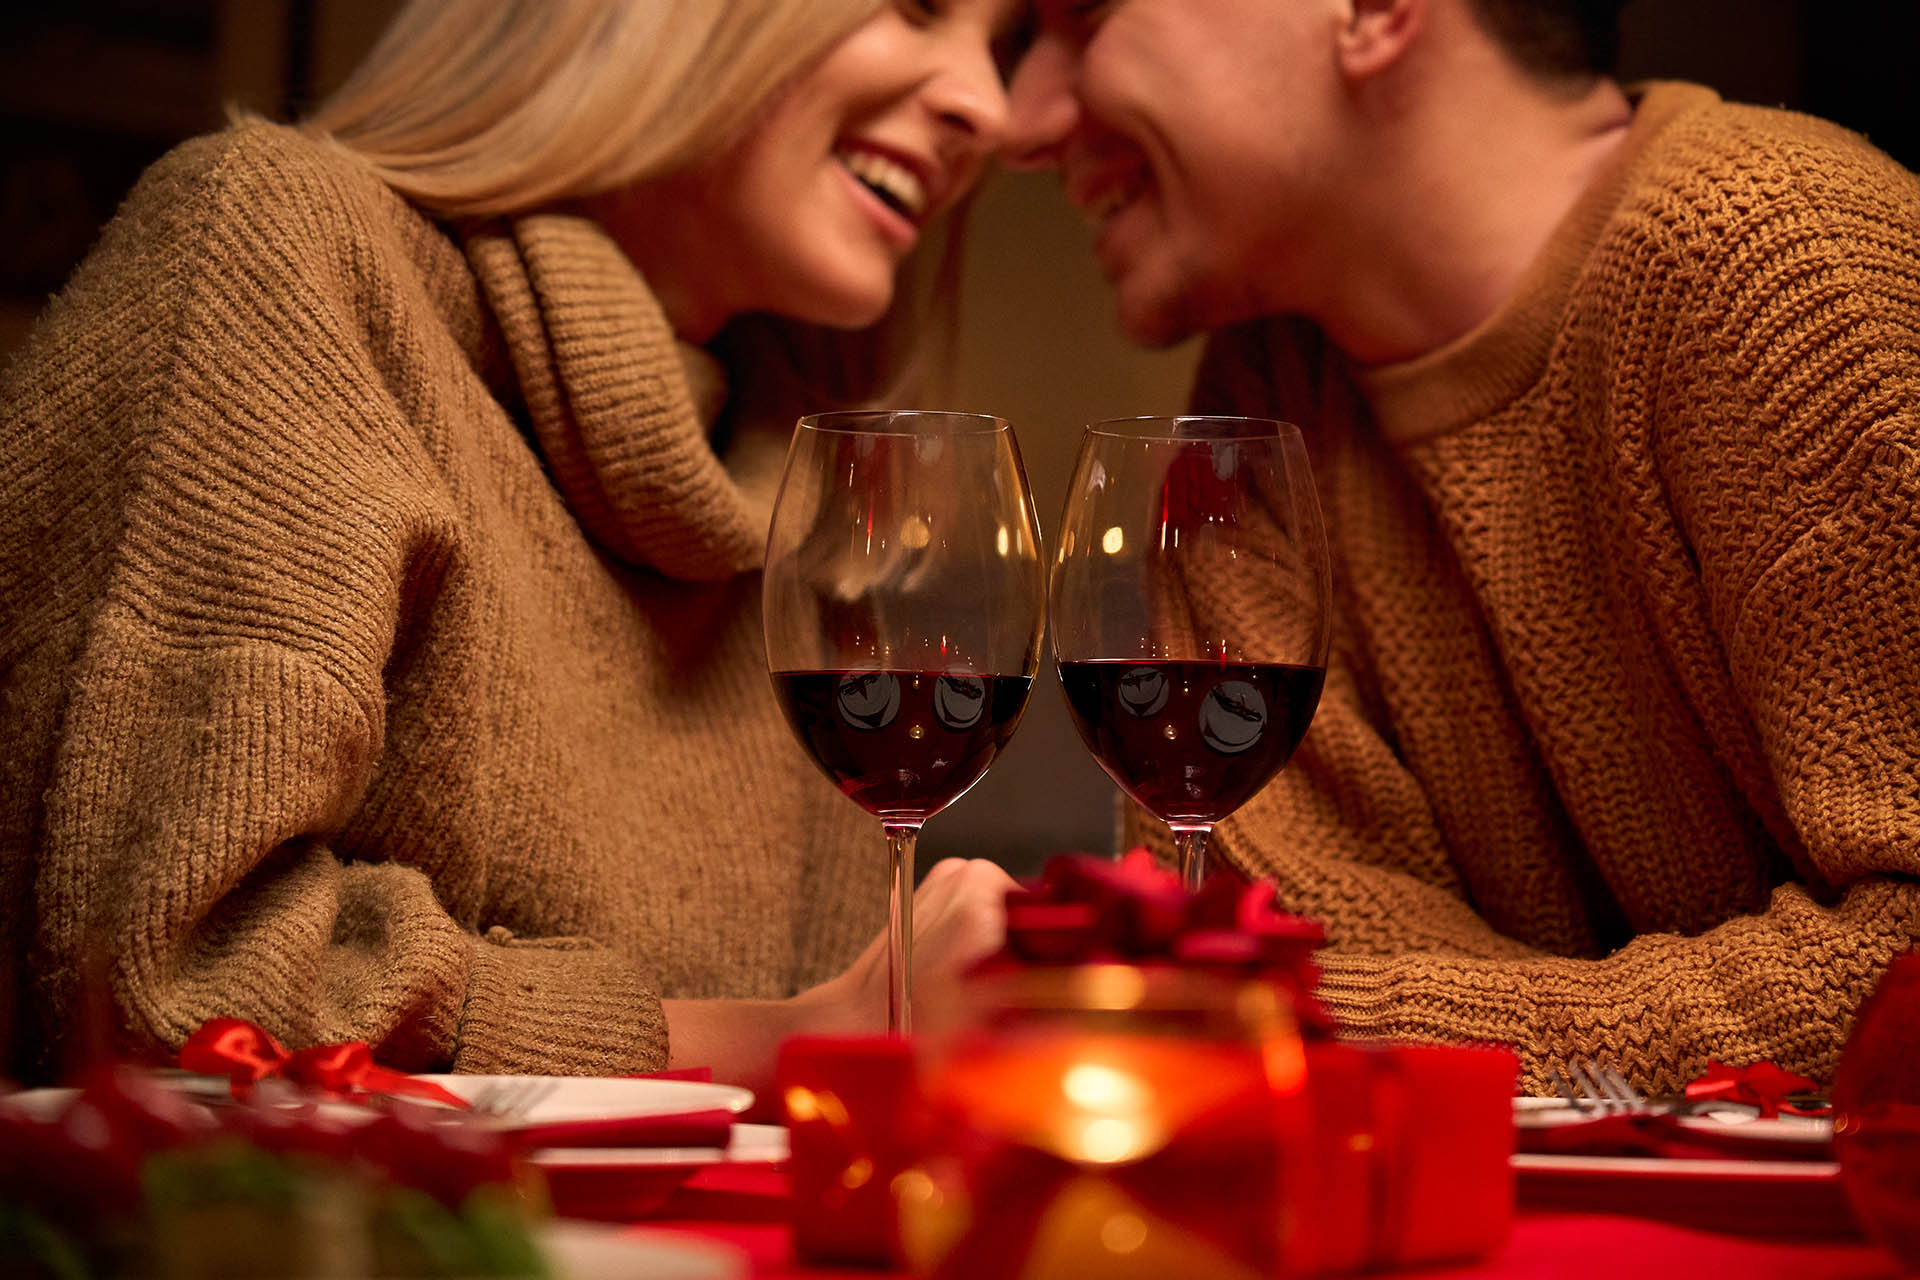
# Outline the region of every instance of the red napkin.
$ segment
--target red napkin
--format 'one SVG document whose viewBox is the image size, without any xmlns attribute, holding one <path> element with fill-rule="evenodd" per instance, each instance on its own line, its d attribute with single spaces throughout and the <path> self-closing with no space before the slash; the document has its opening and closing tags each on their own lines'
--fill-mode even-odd
<svg viewBox="0 0 1920 1280">
<path fill-rule="evenodd" d="M 612 1148 L 723 1148 L 728 1145 L 735 1116 L 730 1110 L 716 1108 L 701 1111 L 660 1115 L 620 1116 L 567 1120 L 503 1127 L 501 1131 L 524 1148 L 579 1147 Z"/>
</svg>

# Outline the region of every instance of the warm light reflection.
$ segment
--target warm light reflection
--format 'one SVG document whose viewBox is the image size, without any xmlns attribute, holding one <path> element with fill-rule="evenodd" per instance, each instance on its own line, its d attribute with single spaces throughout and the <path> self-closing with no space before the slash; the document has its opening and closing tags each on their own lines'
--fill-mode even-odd
<svg viewBox="0 0 1920 1280">
<path fill-rule="evenodd" d="M 901 543 L 908 549 L 919 550 L 927 546 L 931 539 L 930 527 L 926 520 L 918 516 L 914 516 L 907 519 L 902 526 L 900 536 Z"/>
<path fill-rule="evenodd" d="M 1115 1254 L 1127 1254 L 1139 1249 L 1146 1241 L 1148 1233 L 1147 1225 L 1138 1214 L 1121 1212 L 1108 1217 L 1102 1226 L 1100 1234 L 1101 1242 L 1108 1251 Z"/>
<path fill-rule="evenodd" d="M 1114 526 L 1107 529 L 1102 535 L 1101 542 L 1102 550 L 1109 555 L 1116 555 L 1121 551 L 1124 544 L 1124 537 L 1123 530 L 1118 526 Z"/>
<path fill-rule="evenodd" d="M 1011 540 L 1009 530 L 1004 524 L 997 528 L 996 539 L 996 550 L 998 555 L 1003 558 L 1009 555 L 1011 547 Z"/>
<path fill-rule="evenodd" d="M 1088 1120 L 1080 1127 L 1078 1156 L 1092 1163 L 1103 1164 L 1120 1163 L 1135 1158 L 1149 1150 L 1161 1137 L 1157 1132 L 1149 1135 L 1147 1126 L 1133 1119 L 1113 1117 L 1101 1117 Z"/>
<path fill-rule="evenodd" d="M 816 1091 L 800 1086 L 792 1086 L 786 1092 L 784 1097 L 789 1118 L 797 1124 L 822 1120 L 835 1127 L 846 1127 L 850 1121 L 845 1103 L 830 1091 Z"/>
<path fill-rule="evenodd" d="M 1147 1101 L 1148 1094 L 1144 1084 L 1135 1076 L 1106 1065 L 1088 1062 L 1074 1065 L 1062 1076 L 1061 1087 L 1068 1101 L 1086 1110 L 1110 1112 L 1139 1107 Z"/>
</svg>

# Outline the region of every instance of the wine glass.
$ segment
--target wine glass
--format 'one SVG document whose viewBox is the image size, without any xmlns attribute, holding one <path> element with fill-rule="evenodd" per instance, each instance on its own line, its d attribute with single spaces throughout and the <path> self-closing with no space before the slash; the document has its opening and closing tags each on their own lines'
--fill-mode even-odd
<svg viewBox="0 0 1920 1280">
<path fill-rule="evenodd" d="M 984 415 L 931 411 L 845 411 L 803 417 L 792 439 L 772 520 L 763 585 L 766 652 L 776 694 L 794 731 L 819 767 L 855 802 L 880 820 L 890 853 L 889 1031 L 904 1036 L 910 1031 L 913 848 L 922 823 L 976 783 L 1011 737 L 1032 690 L 1044 621 L 1044 588 L 1037 522 L 1016 441 L 1007 421 Z"/>
<path fill-rule="evenodd" d="M 1330 632 L 1328 554 L 1302 437 L 1291 424 L 1262 419 L 1194 415 L 1109 420 L 1086 427 L 1071 478 L 1050 585 L 1050 628 L 1058 672 L 1077 729 L 1097 761 L 1120 788 L 1172 831 L 1183 883 L 1190 891 L 1201 886 L 1211 828 L 1257 793 L 1289 759 L 1308 726 L 1321 694 Z"/>
</svg>

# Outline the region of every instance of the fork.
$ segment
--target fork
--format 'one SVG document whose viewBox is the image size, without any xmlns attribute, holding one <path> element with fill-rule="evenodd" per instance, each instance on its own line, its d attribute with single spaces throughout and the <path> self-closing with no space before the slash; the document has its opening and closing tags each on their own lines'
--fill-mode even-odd
<svg viewBox="0 0 1920 1280">
<path fill-rule="evenodd" d="M 475 1090 L 468 1098 L 469 1114 L 498 1121 L 512 1122 L 525 1118 L 531 1109 L 553 1092 L 558 1084 L 557 1080 L 535 1077 L 503 1079 Z"/>
<path fill-rule="evenodd" d="M 1566 1076 L 1554 1065 L 1548 1065 L 1547 1073 L 1556 1090 L 1577 1110 L 1593 1110 L 1603 1114 L 1646 1114 L 1657 1110 L 1618 1070 L 1599 1063 L 1576 1057 L 1568 1060 Z"/>
</svg>

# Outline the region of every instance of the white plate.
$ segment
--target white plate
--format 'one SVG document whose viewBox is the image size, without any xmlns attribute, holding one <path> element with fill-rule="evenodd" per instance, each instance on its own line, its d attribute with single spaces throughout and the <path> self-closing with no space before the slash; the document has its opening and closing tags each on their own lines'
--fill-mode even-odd
<svg viewBox="0 0 1920 1280">
<path fill-rule="evenodd" d="M 1756 1181 L 1774 1183 L 1818 1184 L 1836 1180 L 1840 1171 L 1837 1163 L 1805 1160 L 1730 1160 L 1691 1158 L 1588 1156 L 1515 1153 L 1509 1158 L 1510 1167 L 1517 1172 L 1650 1179 L 1688 1183 Z"/>
<path fill-rule="evenodd" d="M 1676 1158 L 1517 1152 L 1510 1157 L 1518 1202 L 1526 1209 L 1629 1214 L 1706 1230 L 1765 1235 L 1848 1238 L 1857 1232 L 1839 1178 L 1837 1163 L 1801 1158 L 1752 1159 Z M 1812 1145 L 1829 1142 L 1832 1129 L 1830 1119 L 1791 1116 L 1759 1120 L 1748 1107 L 1681 1119 L 1683 1125 L 1735 1138 L 1750 1137 Z M 1576 1110 L 1557 1098 L 1515 1098 L 1514 1109 L 1516 1128 L 1539 1129 L 1593 1119 L 1595 1113 Z"/>
<path fill-rule="evenodd" d="M 531 1103 L 513 1116 L 513 1124 L 542 1125 L 582 1121 L 633 1119 L 671 1116 L 720 1109 L 738 1114 L 751 1107 L 755 1096 L 746 1088 L 706 1082 L 641 1078 L 497 1076 L 476 1075 L 422 1075 L 414 1078 L 429 1081 L 469 1101 L 486 1098 L 490 1092 L 526 1087 L 536 1095 Z"/>
<path fill-rule="evenodd" d="M 538 1240 L 557 1280 L 733 1280 L 750 1275 L 746 1255 L 727 1246 L 677 1233 L 640 1228 L 615 1228 L 576 1223 L 552 1223 L 542 1229 Z"/>
<path fill-rule="evenodd" d="M 779 1126 L 734 1124 L 728 1146 L 701 1148 L 629 1146 L 553 1146 L 531 1152 L 527 1161 L 545 1175 L 554 1210 L 563 1216 L 626 1221 L 658 1210 L 685 1180 L 700 1168 L 723 1163 L 777 1163 L 787 1158 L 786 1131 Z M 576 1126 L 593 1131 L 603 1125 L 617 1133 L 620 1123 L 720 1111 L 738 1115 L 752 1105 L 753 1095 L 745 1088 L 694 1081 L 612 1078 L 448 1076 L 422 1076 L 465 1098 L 484 1097 L 487 1090 L 536 1080 L 551 1087 L 503 1126 Z M 3 1102 L 43 1121 L 57 1115 L 77 1093 L 69 1088 L 34 1089 L 7 1096 Z M 170 1081 L 174 1088 L 214 1101 L 227 1095 L 226 1081 L 181 1075 Z M 357 1103 L 324 1104 L 329 1113 L 349 1121 L 373 1118 L 378 1112 Z"/>
<path fill-rule="evenodd" d="M 1831 1142 L 1833 1131 L 1831 1118 L 1783 1114 L 1769 1118 L 1760 1118 L 1753 1108 L 1734 1104 L 1678 1119 L 1682 1127 L 1726 1135 L 1817 1146 Z M 1526 1128 L 1543 1128 L 1578 1123 L 1598 1118 L 1602 1113 L 1593 1110 L 1576 1108 L 1559 1098 L 1517 1097 L 1513 1100 L 1515 1126 Z"/>
<path fill-rule="evenodd" d="M 787 1160 L 790 1153 L 788 1131 L 780 1125 L 736 1123 L 732 1128 L 731 1140 L 726 1148 L 547 1148 L 532 1153 L 528 1162 L 547 1171 L 625 1167 L 701 1167 L 722 1163 L 778 1164 Z"/>
<path fill-rule="evenodd" d="M 508 1127 L 579 1122 L 661 1118 L 711 1111 L 743 1112 L 753 1104 L 754 1095 L 745 1088 L 708 1082 L 639 1078 L 560 1077 L 459 1075 L 422 1075 L 415 1078 L 431 1082 L 470 1102 L 502 1089 L 528 1089 L 533 1100 L 502 1123 Z M 59 1112 L 78 1092 L 71 1087 L 33 1089 L 6 1095 L 4 1100 L 43 1120 Z M 229 1096 L 229 1082 L 215 1077 L 176 1075 L 159 1077 L 166 1085 L 199 1100 L 218 1101 Z M 277 1090 L 284 1089 L 288 1101 L 303 1100 L 281 1081 L 269 1080 L 261 1083 L 261 1097 L 273 1101 Z M 356 1103 L 326 1104 L 333 1113 L 349 1119 L 371 1115 L 370 1111 Z"/>
</svg>

